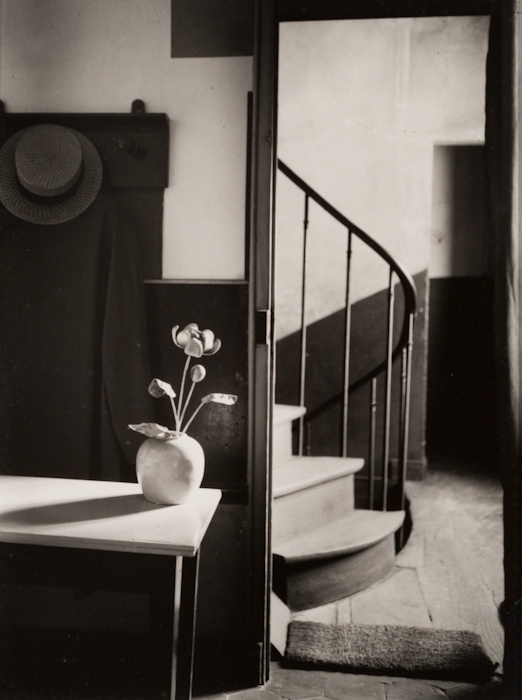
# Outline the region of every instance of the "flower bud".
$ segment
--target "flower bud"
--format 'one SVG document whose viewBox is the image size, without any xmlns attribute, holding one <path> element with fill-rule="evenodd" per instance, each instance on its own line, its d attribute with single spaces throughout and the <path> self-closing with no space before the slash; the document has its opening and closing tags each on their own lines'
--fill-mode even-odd
<svg viewBox="0 0 522 700">
<path fill-rule="evenodd" d="M 205 378 L 206 374 L 206 370 L 204 366 L 197 364 L 192 367 L 190 374 L 192 381 L 195 383 L 201 382 Z"/>
</svg>

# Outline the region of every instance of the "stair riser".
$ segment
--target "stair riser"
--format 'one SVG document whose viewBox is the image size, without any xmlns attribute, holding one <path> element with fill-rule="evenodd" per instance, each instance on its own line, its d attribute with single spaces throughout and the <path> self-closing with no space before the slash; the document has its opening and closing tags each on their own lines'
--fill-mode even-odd
<svg viewBox="0 0 522 700">
<path fill-rule="evenodd" d="M 351 474 L 316 485 L 312 487 L 279 497 L 274 500 L 272 516 L 273 546 L 305 531 L 309 531 L 345 515 L 354 508 L 353 482 L 354 478 Z"/>
<path fill-rule="evenodd" d="M 277 466 L 287 461 L 292 455 L 292 422 L 285 422 L 274 426 L 273 429 L 272 445 L 273 455 L 273 468 L 277 468 Z"/>
<path fill-rule="evenodd" d="M 380 542 L 362 551 L 339 558 L 322 560 L 289 566 L 283 557 L 274 556 L 274 590 L 293 612 L 320 606 L 346 597 L 363 589 L 387 576 L 394 569 L 395 555 L 394 535 L 392 534 Z"/>
</svg>

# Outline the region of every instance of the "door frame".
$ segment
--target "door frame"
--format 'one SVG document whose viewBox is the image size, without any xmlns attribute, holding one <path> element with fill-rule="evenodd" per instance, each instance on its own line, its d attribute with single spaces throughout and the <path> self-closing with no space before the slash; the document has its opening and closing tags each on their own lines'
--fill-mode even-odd
<svg viewBox="0 0 522 700">
<path fill-rule="evenodd" d="M 517 88 L 521 72 L 518 45 L 522 45 L 522 0 L 379 0 L 256 0 L 256 28 L 254 58 L 254 155 L 252 165 L 253 200 L 251 217 L 255 279 L 253 308 L 265 312 L 257 321 L 266 331 L 266 349 L 256 341 L 256 386 L 262 386 L 269 405 L 255 405 L 252 412 L 255 422 L 255 447 L 258 451 L 253 478 L 255 489 L 254 510 L 257 514 L 257 546 L 263 545 L 266 555 L 264 581 L 264 610 L 265 650 L 262 663 L 266 676 L 269 671 L 269 595 L 271 583 L 270 511 L 271 493 L 271 398 L 273 394 L 273 350 L 270 343 L 273 293 L 274 190 L 276 171 L 278 27 L 280 21 L 394 18 L 399 17 L 485 15 L 501 12 L 503 23 L 502 43 L 504 76 L 502 100 L 503 144 L 501 171 L 501 186 L 506 195 L 503 234 L 513 240 L 512 271 L 507 283 L 512 289 L 508 313 L 518 326 L 504 357 L 511 370 L 511 425 L 507 459 L 503 465 L 504 497 L 505 583 L 507 611 L 513 621 L 505 626 L 504 679 L 515 692 L 522 693 L 522 669 L 519 665 L 519 635 L 522 601 L 522 569 L 519 565 L 522 528 L 519 504 L 522 500 L 522 450 L 520 443 L 519 418 L 522 414 L 522 341 L 517 329 L 522 329 L 522 281 L 518 272 L 522 267 L 522 233 L 518 207 L 522 176 L 517 152 L 522 131 L 519 115 L 522 111 L 522 92 Z M 263 443 L 266 449 L 262 456 L 260 448 Z M 257 320 L 252 318 L 253 330 Z"/>
<path fill-rule="evenodd" d="M 250 456 L 251 471 L 249 478 L 251 489 L 250 527 L 251 537 L 252 584 L 250 612 L 252 630 L 258 634 L 258 684 L 263 685 L 269 676 L 270 658 L 270 598 L 272 571 L 271 536 L 271 451 L 272 411 L 274 391 L 272 330 L 273 326 L 273 227 L 275 164 L 276 106 L 275 97 L 277 34 L 276 0 L 255 0 L 252 114 L 249 221 L 250 235 L 249 258 L 249 336 L 251 340 L 250 385 L 254 387 L 250 400 L 249 413 Z"/>
</svg>

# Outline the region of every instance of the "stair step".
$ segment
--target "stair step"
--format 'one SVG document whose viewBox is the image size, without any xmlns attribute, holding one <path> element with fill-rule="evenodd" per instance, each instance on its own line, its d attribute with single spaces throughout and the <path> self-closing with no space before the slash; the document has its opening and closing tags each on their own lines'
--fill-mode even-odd
<svg viewBox="0 0 522 700">
<path fill-rule="evenodd" d="M 288 629 L 291 619 L 291 613 L 287 605 L 273 592 L 271 592 L 270 617 L 270 640 L 272 645 L 279 653 L 283 657 L 285 653 Z"/>
<path fill-rule="evenodd" d="M 363 466 L 363 460 L 333 457 L 293 457 L 274 471 L 274 496 L 272 515 L 272 542 L 274 546 L 278 543 L 342 517 L 354 509 L 354 473 Z"/>
<path fill-rule="evenodd" d="M 285 462 L 274 474 L 274 481 L 273 494 L 275 499 L 292 493 L 310 488 L 318 484 L 337 479 L 347 475 L 351 475 L 363 468 L 364 462 L 363 458 L 320 457 L 298 457 L 294 456 Z"/>
<path fill-rule="evenodd" d="M 306 408 L 302 406 L 289 405 L 283 404 L 274 404 L 273 417 L 273 426 L 291 422 L 306 414 Z"/>
<path fill-rule="evenodd" d="M 389 575 L 393 571 L 395 563 L 395 534 L 390 534 L 384 539 L 365 549 L 339 557 L 290 564 L 284 557 L 273 554 L 273 589 L 292 612 L 318 607 L 344 598 L 364 589 Z"/>
<path fill-rule="evenodd" d="M 274 553 L 284 558 L 288 564 L 294 564 L 324 559 L 329 559 L 355 553 L 373 546 L 398 530 L 403 523 L 405 515 L 405 511 L 387 511 L 354 510 L 345 516 L 320 525 L 313 530 L 301 533 L 277 544 L 274 548 Z"/>
<path fill-rule="evenodd" d="M 273 412 L 272 450 L 273 454 L 272 462 L 275 469 L 292 457 L 292 425 L 293 421 L 298 419 L 306 413 L 306 408 L 299 406 L 280 404 L 275 404 Z"/>
</svg>

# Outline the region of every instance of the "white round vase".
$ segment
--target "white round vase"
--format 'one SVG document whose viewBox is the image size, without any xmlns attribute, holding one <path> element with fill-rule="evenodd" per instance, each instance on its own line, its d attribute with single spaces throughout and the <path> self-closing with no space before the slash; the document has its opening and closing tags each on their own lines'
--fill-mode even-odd
<svg viewBox="0 0 522 700">
<path fill-rule="evenodd" d="M 199 442 L 182 432 L 178 437 L 163 439 L 152 437 L 146 439 L 139 448 L 136 459 L 136 468 L 137 478 L 145 498 L 149 501 L 156 504 L 169 505 L 181 504 L 187 501 L 200 486 L 204 475 L 205 460 L 203 450 Z"/>
</svg>

